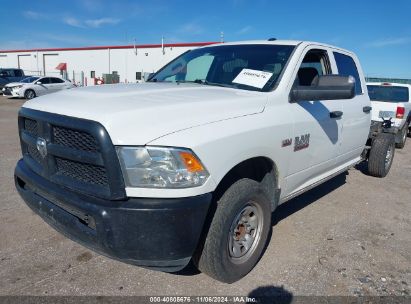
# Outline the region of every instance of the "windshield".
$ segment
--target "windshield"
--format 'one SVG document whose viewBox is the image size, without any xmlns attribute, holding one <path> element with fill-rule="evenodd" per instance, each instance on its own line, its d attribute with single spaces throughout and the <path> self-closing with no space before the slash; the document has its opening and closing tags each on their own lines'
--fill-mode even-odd
<svg viewBox="0 0 411 304">
<path fill-rule="evenodd" d="M 0 72 L 1 76 L 6 77 L 13 77 L 13 74 L 11 70 L 1 69 L 0 68 Z"/>
<path fill-rule="evenodd" d="M 393 86 L 370 85 L 367 86 L 368 90 L 369 96 L 372 101 L 395 102 L 408 102 L 409 100 L 409 90 L 407 87 Z"/>
<path fill-rule="evenodd" d="M 25 78 L 18 82 L 25 83 L 31 83 L 39 79 L 41 77 L 29 77 Z"/>
<path fill-rule="evenodd" d="M 185 53 L 168 64 L 150 78 L 149 82 L 192 82 L 205 85 L 209 85 L 231 87 L 248 90 L 268 91 L 274 87 L 290 56 L 295 46 L 277 45 L 221 45 L 196 49 Z"/>
</svg>

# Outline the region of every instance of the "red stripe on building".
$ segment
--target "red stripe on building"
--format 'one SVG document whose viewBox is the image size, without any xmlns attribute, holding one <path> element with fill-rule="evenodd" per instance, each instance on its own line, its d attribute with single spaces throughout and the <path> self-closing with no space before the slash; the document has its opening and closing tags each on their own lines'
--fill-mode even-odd
<svg viewBox="0 0 411 304">
<path fill-rule="evenodd" d="M 66 51 L 89 50 L 97 50 L 118 49 L 122 49 L 145 48 L 161 48 L 163 44 L 146 44 L 142 45 L 122 45 L 100 46 L 83 47 L 63 48 L 46 48 L 32 49 L 10 50 L 0 50 L 0 53 L 6 53 L 27 52 L 38 52 L 61 51 Z M 219 43 L 217 42 L 197 42 L 193 43 L 182 43 L 164 44 L 163 47 L 197 47 L 209 45 Z"/>
</svg>

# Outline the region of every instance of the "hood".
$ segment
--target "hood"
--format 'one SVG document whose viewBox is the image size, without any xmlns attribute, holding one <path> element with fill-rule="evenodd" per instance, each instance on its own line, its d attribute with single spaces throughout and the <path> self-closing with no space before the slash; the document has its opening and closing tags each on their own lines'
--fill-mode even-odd
<svg viewBox="0 0 411 304">
<path fill-rule="evenodd" d="M 96 121 L 100 122 L 107 130 L 112 140 L 115 145 L 143 145 L 157 138 L 182 130 L 219 121 L 262 112 L 267 101 L 267 94 L 265 93 L 196 84 L 157 83 L 143 83 L 141 84 L 126 84 L 106 85 L 71 89 L 33 99 L 25 103 L 22 107 L 53 113 Z"/>
<path fill-rule="evenodd" d="M 12 87 L 22 85 L 27 85 L 27 83 L 15 82 L 10 82 L 12 83 L 8 83 L 4 86 L 7 87 Z"/>
</svg>

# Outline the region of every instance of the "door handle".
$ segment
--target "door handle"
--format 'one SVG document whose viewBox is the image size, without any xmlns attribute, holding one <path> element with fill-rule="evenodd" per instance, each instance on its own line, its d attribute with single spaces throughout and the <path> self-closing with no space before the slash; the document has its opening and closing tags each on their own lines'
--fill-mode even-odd
<svg viewBox="0 0 411 304">
<path fill-rule="evenodd" d="M 366 113 L 367 113 L 371 112 L 372 108 L 371 106 L 364 106 L 363 108 L 363 112 Z"/>
<path fill-rule="evenodd" d="M 331 112 L 330 113 L 330 118 L 338 118 L 342 117 L 343 113 L 342 111 L 333 111 Z"/>
</svg>

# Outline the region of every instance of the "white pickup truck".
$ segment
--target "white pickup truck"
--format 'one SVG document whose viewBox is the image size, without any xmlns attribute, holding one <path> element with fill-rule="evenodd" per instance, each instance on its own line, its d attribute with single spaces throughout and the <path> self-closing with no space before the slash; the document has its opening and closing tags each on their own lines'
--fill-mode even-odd
<svg viewBox="0 0 411 304">
<path fill-rule="evenodd" d="M 368 92 L 371 100 L 372 108 L 372 122 L 381 122 L 384 120 L 390 120 L 396 136 L 396 146 L 399 148 L 404 148 L 407 137 L 407 135 L 410 131 L 411 115 L 411 104 L 410 93 L 411 85 L 383 82 L 385 83 L 367 83 Z"/>
<path fill-rule="evenodd" d="M 351 52 L 324 44 L 300 41 L 250 41 L 213 45 L 189 51 L 166 65 L 143 84 L 108 85 L 75 89 L 37 98 L 25 103 L 19 113 L 19 130 L 23 157 L 15 168 L 15 186 L 27 204 L 48 223 L 69 237 L 102 254 L 133 264 L 164 271 L 177 271 L 185 267 L 191 259 L 200 270 L 220 281 L 230 283 L 240 279 L 253 269 L 262 254 L 271 228 L 271 213 L 281 204 L 367 159 L 370 175 L 385 176 L 390 168 L 395 151 L 393 135 L 377 129 L 370 130 L 371 106 L 364 77 L 357 57 Z"/>
</svg>

